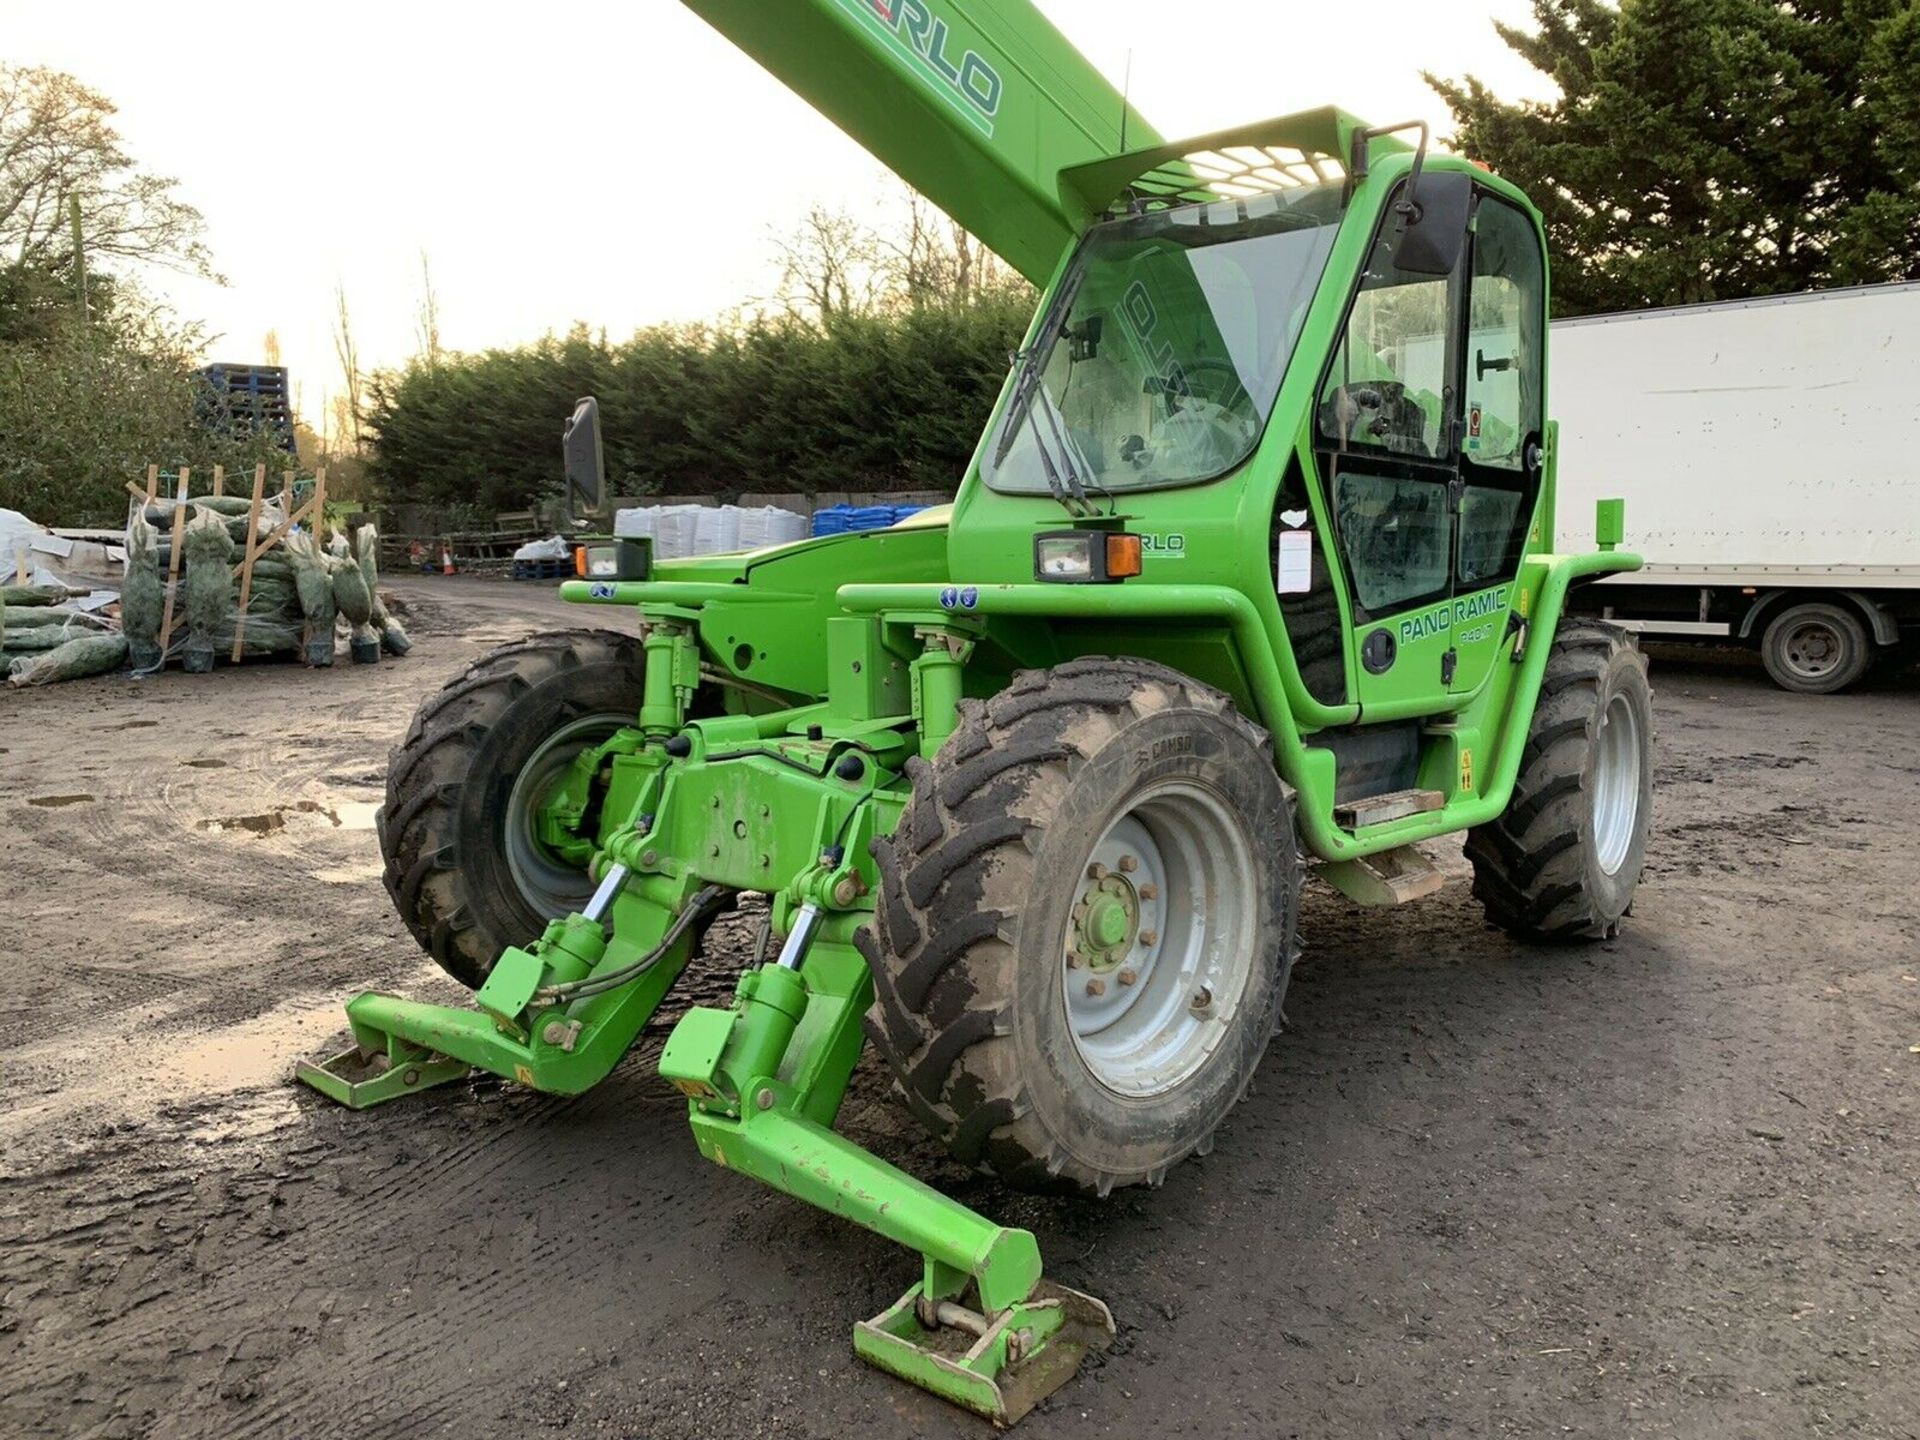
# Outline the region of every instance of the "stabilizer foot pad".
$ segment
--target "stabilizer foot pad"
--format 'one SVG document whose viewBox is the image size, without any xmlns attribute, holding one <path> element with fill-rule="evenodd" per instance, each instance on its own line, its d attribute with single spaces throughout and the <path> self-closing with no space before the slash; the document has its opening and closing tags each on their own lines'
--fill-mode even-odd
<svg viewBox="0 0 1920 1440">
<path fill-rule="evenodd" d="M 365 1109 L 414 1092 L 465 1078 L 473 1068 L 464 1062 L 436 1056 L 415 1060 L 392 1061 L 383 1052 L 368 1056 L 355 1047 L 317 1064 L 303 1060 L 296 1065 L 295 1078 L 351 1109 Z"/>
<path fill-rule="evenodd" d="M 947 1325 L 929 1331 L 919 1321 L 919 1286 L 879 1316 L 855 1326 L 854 1345 L 861 1359 L 1005 1427 L 1016 1423 L 1038 1403 L 1073 1378 L 1088 1355 L 1105 1349 L 1117 1333 L 1110 1309 L 1096 1298 L 1042 1279 L 1028 1300 L 993 1318 L 980 1336 Z"/>
</svg>

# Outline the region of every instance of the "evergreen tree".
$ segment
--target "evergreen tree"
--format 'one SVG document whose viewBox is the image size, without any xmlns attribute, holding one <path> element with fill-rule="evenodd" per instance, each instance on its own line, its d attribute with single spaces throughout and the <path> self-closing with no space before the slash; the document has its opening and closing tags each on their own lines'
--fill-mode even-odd
<svg viewBox="0 0 1920 1440">
<path fill-rule="evenodd" d="M 1543 211 L 1553 261 L 1556 312 L 1566 314 L 1736 298 L 1830 286 L 1920 278 L 1920 0 L 1624 0 L 1617 9 L 1595 0 L 1534 0 L 1535 31 L 1497 24 L 1500 38 L 1559 87 L 1560 98 L 1547 102 L 1503 102 L 1478 80 L 1426 77 L 1451 108 L 1458 129 L 1452 145 L 1523 187 Z"/>
</svg>

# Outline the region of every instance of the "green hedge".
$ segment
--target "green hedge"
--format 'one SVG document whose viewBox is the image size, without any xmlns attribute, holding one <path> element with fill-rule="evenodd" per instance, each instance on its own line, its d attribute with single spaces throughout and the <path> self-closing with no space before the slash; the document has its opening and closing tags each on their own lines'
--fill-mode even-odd
<svg viewBox="0 0 1920 1440">
<path fill-rule="evenodd" d="M 825 328 L 791 318 L 760 319 L 734 327 L 658 327 L 615 345 L 583 328 L 527 346 L 414 364 L 375 380 L 369 425 L 372 473 L 388 501 L 499 511 L 523 509 L 560 490 L 559 433 L 577 398 L 592 393 L 601 402 L 609 487 L 615 495 L 704 494 L 728 497 L 751 491 L 928 489 L 958 483 L 1031 313 L 1031 295 L 1013 289 L 968 305 L 838 316 Z"/>
</svg>

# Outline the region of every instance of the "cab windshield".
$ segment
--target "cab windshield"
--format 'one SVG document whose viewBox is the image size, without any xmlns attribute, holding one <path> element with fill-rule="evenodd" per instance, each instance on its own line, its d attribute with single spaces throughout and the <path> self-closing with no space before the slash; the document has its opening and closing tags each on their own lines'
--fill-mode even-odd
<svg viewBox="0 0 1920 1440">
<path fill-rule="evenodd" d="M 1239 199 L 1200 203 L 1105 223 L 1089 232 L 1063 280 L 1035 342 L 1017 358 L 1015 387 L 983 458 L 983 478 L 998 491 L 1070 496 L 1191 484 L 1216 477 L 1248 456 L 1264 428 L 1335 236 L 1343 206 L 1343 185 L 1330 183 Z"/>
</svg>

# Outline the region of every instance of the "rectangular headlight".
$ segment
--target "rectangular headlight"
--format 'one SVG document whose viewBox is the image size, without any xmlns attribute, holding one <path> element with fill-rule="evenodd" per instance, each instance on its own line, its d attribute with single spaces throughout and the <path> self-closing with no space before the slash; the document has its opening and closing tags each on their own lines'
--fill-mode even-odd
<svg viewBox="0 0 1920 1440">
<path fill-rule="evenodd" d="M 1061 531 L 1043 533 L 1035 537 L 1034 570 L 1037 580 L 1060 583 L 1103 583 L 1120 580 L 1141 574 L 1143 551 L 1140 535 L 1099 531 Z"/>
<path fill-rule="evenodd" d="M 1037 536 L 1035 543 L 1035 575 L 1040 580 L 1073 583 L 1085 583 L 1096 579 L 1094 563 L 1095 542 L 1098 537 L 1086 532 L 1068 532 Z"/>
</svg>

